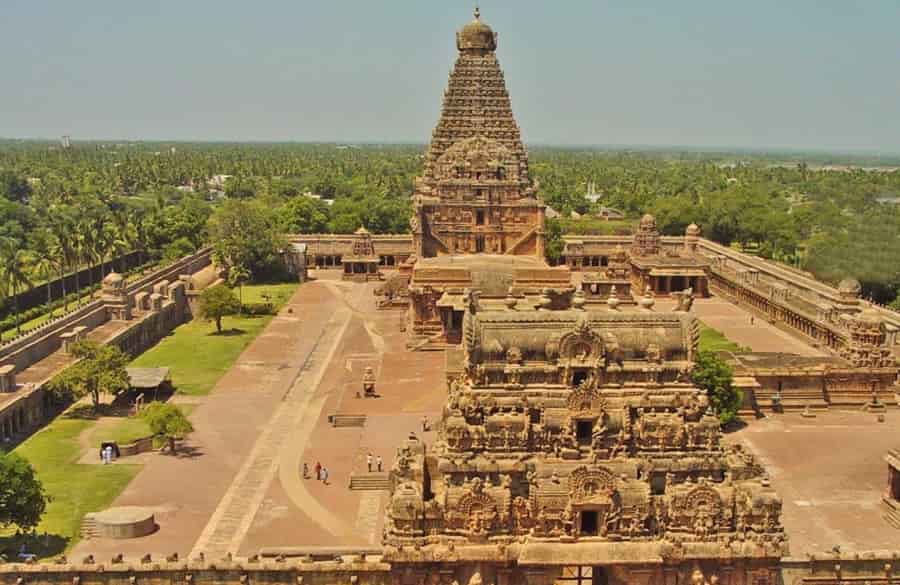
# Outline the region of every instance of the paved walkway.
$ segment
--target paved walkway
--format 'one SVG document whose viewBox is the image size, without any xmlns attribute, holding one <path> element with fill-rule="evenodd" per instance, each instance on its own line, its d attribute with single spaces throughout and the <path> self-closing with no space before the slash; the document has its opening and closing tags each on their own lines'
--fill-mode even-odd
<svg viewBox="0 0 900 585">
<path fill-rule="evenodd" d="M 309 399 L 321 380 L 346 330 L 351 314 L 345 306 L 339 306 L 325 327 L 321 329 L 296 378 L 244 464 L 193 548 L 192 556 L 198 556 L 201 552 L 216 558 L 228 553 L 235 554 L 253 519 L 278 468 L 279 457 L 293 431 L 301 419 L 308 418 Z M 319 509 L 318 513 L 330 516 L 327 510 Z M 295 466 L 290 470 L 295 472 L 299 468 Z M 326 284 L 330 289 L 335 285 Z"/>
<path fill-rule="evenodd" d="M 741 431 L 727 435 L 727 441 L 741 441 L 757 454 L 772 480 L 772 486 L 783 499 L 783 523 L 789 536 L 792 556 L 804 557 L 809 553 L 828 554 L 836 544 L 846 553 L 870 550 L 897 550 L 900 532 L 885 521 L 881 497 L 887 481 L 887 468 L 884 457 L 888 449 L 900 444 L 900 412 L 888 410 L 885 422 L 878 422 L 873 413 L 829 410 L 810 419 L 794 414 L 774 415 L 751 423 Z"/>
<path fill-rule="evenodd" d="M 160 529 L 150 536 L 131 540 L 94 539 L 80 542 L 72 553 L 77 555 L 93 553 L 101 558 L 121 552 L 130 557 L 150 552 L 156 555 L 178 552 L 183 556 L 191 551 L 220 506 L 236 500 L 239 487 L 227 495 L 232 484 L 243 485 L 240 478 L 252 477 L 247 462 L 259 462 L 259 457 L 251 456 L 260 441 L 270 441 L 284 435 L 288 423 L 283 406 L 291 397 L 291 391 L 304 372 L 322 362 L 320 348 L 334 342 L 334 317 L 340 306 L 331 286 L 321 283 L 310 283 L 300 287 L 269 325 L 244 351 L 233 366 L 219 381 L 213 390 L 190 415 L 196 429 L 176 456 L 155 454 L 113 504 L 146 506 L 154 509 Z M 230 511 L 229 518 L 215 534 L 228 544 L 246 522 L 242 516 L 235 522 Z M 238 529 L 233 533 L 224 532 L 227 522 L 234 522 Z M 224 511 L 217 515 L 224 518 Z"/>
<path fill-rule="evenodd" d="M 825 356 L 830 354 L 813 347 L 800 338 L 778 328 L 756 315 L 751 325 L 751 313 L 718 296 L 704 299 L 696 299 L 691 310 L 703 323 L 721 332 L 729 339 L 756 352 L 776 352 L 791 353 L 803 356 Z M 674 306 L 674 302 L 669 299 L 662 299 L 657 302 L 657 310 L 668 310 Z"/>
</svg>

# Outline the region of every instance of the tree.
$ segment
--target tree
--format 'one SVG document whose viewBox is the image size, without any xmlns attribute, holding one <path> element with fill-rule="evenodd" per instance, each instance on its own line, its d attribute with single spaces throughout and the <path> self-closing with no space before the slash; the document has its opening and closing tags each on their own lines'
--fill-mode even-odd
<svg viewBox="0 0 900 585">
<path fill-rule="evenodd" d="M 221 321 L 223 317 L 236 314 L 240 309 L 240 302 L 231 289 L 224 285 L 220 284 L 206 289 L 201 293 L 200 298 L 199 312 L 202 319 L 215 322 L 217 333 L 221 333 L 222 329 Z"/>
<path fill-rule="evenodd" d="M 130 358 L 117 347 L 112 345 L 100 345 L 92 341 L 82 341 L 74 344 L 71 354 L 80 360 L 54 378 L 49 385 L 49 389 L 56 394 L 76 399 L 89 395 L 95 410 L 100 407 L 100 393 L 118 394 L 127 390 L 131 385 L 126 369 Z"/>
<path fill-rule="evenodd" d="M 706 391 L 710 404 L 718 416 L 721 423 L 725 424 L 736 419 L 737 412 L 743 400 L 741 391 L 733 387 L 733 373 L 729 365 L 713 352 L 701 351 L 698 356 L 691 372 L 691 379 L 695 385 Z"/>
<path fill-rule="evenodd" d="M 11 296 L 13 300 L 13 308 L 16 325 L 16 332 L 21 334 L 21 323 L 19 319 L 19 293 L 31 285 L 28 274 L 30 268 L 29 263 L 28 252 L 20 246 L 18 242 L 9 238 L 3 238 L 0 243 L 0 280 L 5 296 Z"/>
<path fill-rule="evenodd" d="M 184 438 L 195 429 L 183 412 L 177 405 L 163 402 L 151 402 L 141 409 L 139 417 L 147 423 L 152 433 L 167 440 L 170 453 L 175 453 L 175 442 Z"/>
<path fill-rule="evenodd" d="M 283 204 L 278 212 L 285 231 L 291 233 L 320 233 L 326 231 L 329 219 L 329 209 L 327 204 L 319 200 L 303 196 L 297 196 Z"/>
<path fill-rule="evenodd" d="M 547 219 L 546 225 L 545 255 L 550 264 L 555 265 L 561 256 L 564 248 L 564 242 L 562 238 L 562 230 L 560 222 L 554 219 Z"/>
<path fill-rule="evenodd" d="M 52 277 L 59 272 L 60 266 L 59 245 L 52 231 L 45 227 L 34 231 L 31 235 L 30 247 L 34 250 L 35 260 L 33 268 L 37 276 L 45 281 L 48 309 L 52 303 Z"/>
<path fill-rule="evenodd" d="M 209 219 L 208 226 L 210 240 L 213 244 L 213 255 L 216 262 L 227 269 L 237 266 L 244 266 L 255 279 L 276 273 L 282 265 L 279 252 L 285 244 L 280 228 L 276 210 L 257 200 L 249 201 L 229 199 L 223 202 Z"/>
<path fill-rule="evenodd" d="M 238 287 L 239 313 L 243 306 L 242 291 L 243 284 L 247 282 L 252 274 L 242 265 L 235 265 L 230 268 L 228 274 L 228 283 L 231 288 Z"/>
<path fill-rule="evenodd" d="M 193 243 L 187 238 L 181 237 L 166 245 L 163 250 L 163 259 L 168 262 L 174 261 L 187 255 L 192 254 L 195 250 Z"/>
<path fill-rule="evenodd" d="M 8 453 L 0 456 L 0 522 L 3 526 L 16 525 L 19 529 L 27 531 L 37 526 L 46 508 L 49 498 L 30 463 L 22 457 L 14 453 Z"/>
<path fill-rule="evenodd" d="M 900 312 L 900 292 L 899 292 L 894 300 L 890 302 L 888 306 L 895 311 L 896 311 Z"/>
</svg>

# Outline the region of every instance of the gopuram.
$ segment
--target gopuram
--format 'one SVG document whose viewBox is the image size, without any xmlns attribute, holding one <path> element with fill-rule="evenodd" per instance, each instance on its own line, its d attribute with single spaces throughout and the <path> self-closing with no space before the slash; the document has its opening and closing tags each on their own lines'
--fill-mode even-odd
<svg viewBox="0 0 900 585">
<path fill-rule="evenodd" d="M 397 564 L 427 567 L 461 583 L 470 582 L 477 572 L 485 582 L 551 584 L 568 574 L 584 577 L 583 583 L 684 583 L 698 573 L 719 584 L 774 584 L 778 560 L 787 550 L 780 519 L 781 503 L 753 455 L 737 446 L 726 448 L 720 443 L 719 422 L 702 392 L 686 381 L 698 340 L 695 318 L 684 312 L 586 310 L 580 294 L 567 310 L 537 309 L 512 302 L 504 310 L 483 310 L 475 294 L 469 294 L 457 367 L 448 369 L 449 391 L 436 443 L 428 447 L 412 436 L 401 449 L 393 471 L 393 487 L 385 535 L 385 559 Z"/>
</svg>

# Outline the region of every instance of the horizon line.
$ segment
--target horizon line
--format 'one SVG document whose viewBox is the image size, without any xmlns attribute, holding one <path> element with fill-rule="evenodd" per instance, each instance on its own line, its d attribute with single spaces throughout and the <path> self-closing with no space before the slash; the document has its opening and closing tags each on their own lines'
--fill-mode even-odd
<svg viewBox="0 0 900 585">
<path fill-rule="evenodd" d="M 843 155 L 858 156 L 900 157 L 900 150 L 865 148 L 819 148 L 796 146 L 781 146 L 699 145 L 660 143 L 588 143 L 530 142 L 524 141 L 525 145 L 542 148 L 622 150 L 644 150 L 723 153 L 790 154 Z M 429 142 L 410 140 L 292 140 L 207 138 L 203 139 L 131 138 L 73 138 L 69 137 L 72 144 L 106 143 L 191 144 L 287 144 L 310 145 L 363 146 L 428 146 Z M 47 142 L 58 143 L 64 135 L 50 137 L 20 137 L 0 136 L 0 142 Z"/>
</svg>

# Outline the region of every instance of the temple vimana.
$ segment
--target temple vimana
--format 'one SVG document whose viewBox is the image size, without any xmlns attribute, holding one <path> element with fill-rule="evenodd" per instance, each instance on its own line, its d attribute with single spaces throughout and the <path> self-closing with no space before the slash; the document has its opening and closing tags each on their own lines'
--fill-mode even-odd
<svg viewBox="0 0 900 585">
<path fill-rule="evenodd" d="M 224 490 L 220 508 L 190 522 L 205 530 L 181 558 L 162 555 L 175 536 L 147 543 L 143 562 L 107 562 L 124 544 L 101 540 L 83 542 L 68 560 L 52 564 L 7 564 L 1 569 L 4 583 L 289 583 L 308 585 L 889 585 L 900 580 L 900 444 L 880 451 L 878 488 L 865 485 L 854 450 L 877 442 L 896 425 L 900 315 L 862 300 L 859 283 L 848 278 L 835 289 L 793 269 L 707 241 L 696 224 L 677 237 L 661 236 L 652 215 L 643 216 L 633 236 L 564 236 L 563 259 L 557 267 L 545 263 L 545 204 L 534 180 L 496 53 L 499 38 L 477 12 L 456 35 L 457 55 L 415 190 L 411 234 L 386 236 L 368 233 L 297 235 L 290 238 L 314 277 L 299 290 L 321 287 L 371 309 L 366 317 L 317 296 L 309 307 L 327 307 L 377 343 L 354 345 L 329 367 L 327 332 L 311 351 L 327 382 L 351 391 L 321 407 L 332 412 L 302 438 L 317 449 L 311 457 L 284 449 L 277 472 L 262 464 L 236 476 L 269 519 L 240 508 L 240 491 Z M 726 355 L 743 398 L 739 413 L 749 426 L 737 433 L 725 432 L 706 394 L 691 381 L 700 338 L 709 323 L 745 336 L 750 350 Z M 373 470 L 371 446 L 345 458 L 368 456 L 368 469 L 354 468 L 327 488 L 311 479 L 293 483 L 299 464 L 343 457 L 341 425 L 357 425 L 352 441 L 391 442 Z M 816 419 L 843 412 L 833 431 L 866 420 L 849 440 L 803 434 L 823 427 Z M 316 524 L 333 527 L 307 542 L 292 541 L 294 532 Z M 840 482 L 853 488 L 845 500 L 831 500 L 825 491 Z M 830 451 L 817 459 L 797 455 L 818 440 Z M 255 474 L 280 481 L 277 491 L 250 483 Z M 862 500 L 871 503 L 862 517 L 846 506 Z M 303 513 L 280 518 L 292 500 Z M 245 532 L 229 541 L 230 519 Z M 267 526 L 277 535 L 268 540 L 260 536 Z"/>
</svg>

